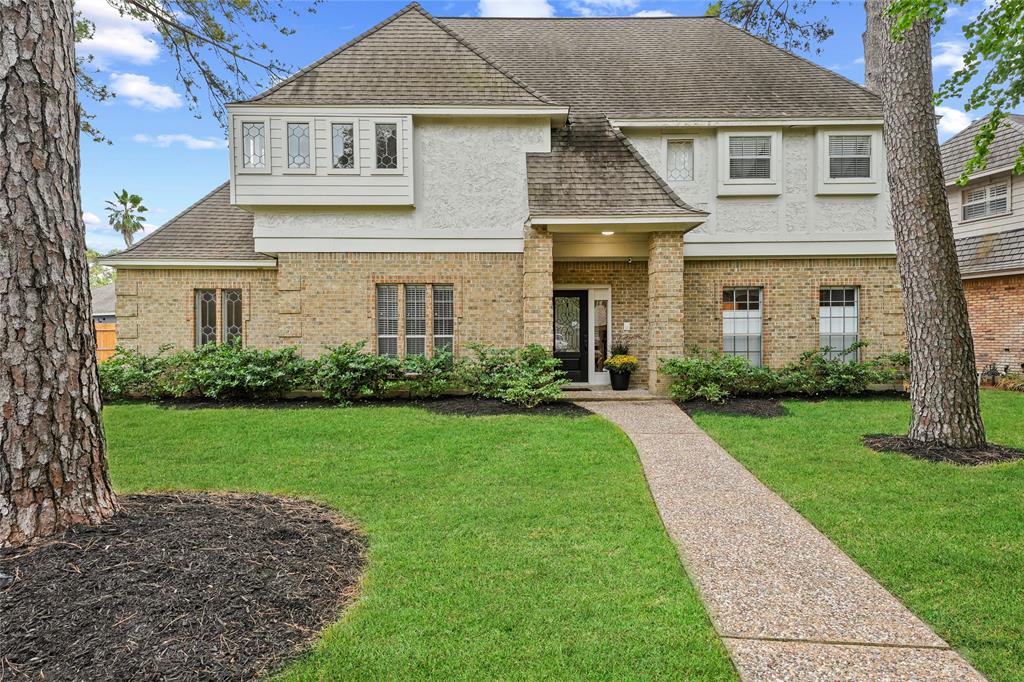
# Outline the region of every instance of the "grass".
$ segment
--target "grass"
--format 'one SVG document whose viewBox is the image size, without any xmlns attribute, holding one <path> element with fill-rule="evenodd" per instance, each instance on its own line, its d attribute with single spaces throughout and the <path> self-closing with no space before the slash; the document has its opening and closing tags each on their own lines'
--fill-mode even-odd
<svg viewBox="0 0 1024 682">
<path fill-rule="evenodd" d="M 356 521 L 370 537 L 370 559 L 361 597 L 314 647 L 281 675 L 288 679 L 551 679 L 736 679 L 730 663 L 656 513 L 630 441 L 616 428 L 598 417 L 514 416 L 475 418 L 436 415 L 410 407 L 275 409 L 236 408 L 184 410 L 125 403 L 104 410 L 112 478 L 119 493 L 169 489 L 262 491 L 316 499 Z"/>
<path fill-rule="evenodd" d="M 899 455 L 874 453 L 861 445 L 860 436 L 870 433 L 906 434 L 910 405 L 902 400 L 867 399 L 815 402 L 787 401 L 788 416 L 770 419 L 709 414 L 698 414 L 695 421 L 759 478 L 791 504 L 993 681 L 1024 680 L 1024 462 L 970 468 L 922 461 Z M 1024 449 L 1024 395 L 987 391 L 981 396 L 989 441 Z"/>
</svg>

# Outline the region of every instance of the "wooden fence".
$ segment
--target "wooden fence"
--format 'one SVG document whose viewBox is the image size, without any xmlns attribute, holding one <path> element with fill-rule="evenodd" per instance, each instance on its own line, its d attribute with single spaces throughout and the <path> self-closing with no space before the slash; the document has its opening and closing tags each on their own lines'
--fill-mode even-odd
<svg viewBox="0 0 1024 682">
<path fill-rule="evenodd" d="M 97 361 L 102 362 L 112 356 L 115 350 L 117 342 L 116 323 L 97 323 L 95 325 L 96 345 Z"/>
</svg>

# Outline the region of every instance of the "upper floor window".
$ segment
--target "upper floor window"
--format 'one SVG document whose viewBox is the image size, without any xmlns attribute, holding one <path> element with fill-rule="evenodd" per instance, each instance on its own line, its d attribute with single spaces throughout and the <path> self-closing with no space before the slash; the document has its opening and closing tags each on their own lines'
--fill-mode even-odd
<svg viewBox="0 0 1024 682">
<path fill-rule="evenodd" d="M 849 178 L 866 179 L 871 178 L 871 135 L 829 135 L 828 142 L 829 168 L 829 177 L 833 179 L 845 179 Z"/>
<path fill-rule="evenodd" d="M 858 289 L 854 287 L 823 287 L 819 293 L 819 317 L 820 349 L 827 349 L 825 357 L 839 360 L 856 361 L 857 357 L 851 350 L 858 340 L 858 314 L 859 302 Z"/>
<path fill-rule="evenodd" d="M 332 160 L 332 168 L 337 169 L 355 169 L 355 146 L 354 123 L 332 123 L 331 128 Z"/>
<path fill-rule="evenodd" d="M 723 330 L 723 351 L 727 354 L 744 357 L 754 366 L 760 365 L 762 361 L 762 289 L 758 287 L 745 287 L 723 289 L 722 308 Z"/>
<path fill-rule="evenodd" d="M 690 181 L 694 180 L 694 141 L 689 139 L 668 139 L 666 147 L 666 178 L 669 182 Z"/>
<path fill-rule="evenodd" d="M 767 180 L 771 178 L 772 148 L 772 138 L 768 135 L 733 135 L 728 138 L 729 162 L 729 179 L 734 180 Z"/>
<path fill-rule="evenodd" d="M 375 123 L 375 153 L 377 169 L 398 169 L 398 125 L 394 123 Z"/>
<path fill-rule="evenodd" d="M 979 187 L 967 189 L 962 192 L 962 220 L 967 221 L 1005 214 L 1009 212 L 1009 186 L 1008 181 Z"/>
<path fill-rule="evenodd" d="M 242 122 L 242 164 L 243 168 L 263 169 L 266 165 L 266 124 L 262 122 Z"/>
<path fill-rule="evenodd" d="M 311 169 L 310 123 L 306 122 L 288 122 L 286 126 L 287 150 L 287 165 L 289 169 Z"/>
</svg>

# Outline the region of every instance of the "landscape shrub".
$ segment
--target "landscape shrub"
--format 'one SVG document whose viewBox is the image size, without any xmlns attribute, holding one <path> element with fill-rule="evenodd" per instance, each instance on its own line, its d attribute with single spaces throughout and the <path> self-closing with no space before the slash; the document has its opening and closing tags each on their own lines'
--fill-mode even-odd
<svg viewBox="0 0 1024 682">
<path fill-rule="evenodd" d="M 163 348 L 155 355 L 149 356 L 134 350 L 118 346 L 113 355 L 98 365 L 101 393 L 104 399 L 111 400 L 135 397 L 147 397 L 156 395 L 167 361 L 164 354 L 168 348 Z"/>
<path fill-rule="evenodd" d="M 472 343 L 469 348 L 475 355 L 459 364 L 459 383 L 476 396 L 499 399 L 507 403 L 528 407 L 560 397 L 562 386 L 569 382 L 560 367 L 560 363 L 547 348 L 534 343 L 523 348 L 513 349 L 494 348 Z"/>
<path fill-rule="evenodd" d="M 458 387 L 458 383 L 455 373 L 456 362 L 451 351 L 447 349 L 436 349 L 432 358 L 421 355 L 407 356 L 400 366 L 405 375 L 404 384 L 412 398 L 436 398 Z"/>
<path fill-rule="evenodd" d="M 725 354 L 719 351 L 695 351 L 688 357 L 663 360 L 658 371 L 675 379 L 670 389 L 672 396 L 680 400 L 690 400 L 697 397 L 702 397 L 712 402 L 722 402 L 730 397 L 742 395 L 767 395 L 776 392 L 777 377 L 768 368 L 751 365 L 744 357 Z"/>
<path fill-rule="evenodd" d="M 306 363 L 299 355 L 295 347 L 263 350 L 244 346 L 236 341 L 223 344 L 206 344 L 192 351 L 184 351 L 169 357 L 166 382 L 170 393 L 176 397 L 202 397 L 215 400 L 234 399 L 256 399 L 279 398 L 287 392 L 304 384 L 307 372 Z"/>
<path fill-rule="evenodd" d="M 396 387 L 403 376 L 401 363 L 395 358 L 364 352 L 365 342 L 360 341 L 356 343 L 344 343 L 338 346 L 330 347 L 326 353 L 313 362 L 310 374 L 312 386 L 323 393 L 325 398 L 340 403 L 345 404 L 361 399 L 384 397 L 388 391 Z"/>
<path fill-rule="evenodd" d="M 805 395 L 809 396 L 828 395 L 847 396 L 861 394 L 867 390 L 868 385 L 883 383 L 885 378 L 874 362 L 847 361 L 844 356 L 855 353 L 865 344 L 855 344 L 839 358 L 830 358 L 823 349 L 803 352 L 797 361 L 782 368 L 777 374 L 777 392 L 782 394 Z"/>
</svg>

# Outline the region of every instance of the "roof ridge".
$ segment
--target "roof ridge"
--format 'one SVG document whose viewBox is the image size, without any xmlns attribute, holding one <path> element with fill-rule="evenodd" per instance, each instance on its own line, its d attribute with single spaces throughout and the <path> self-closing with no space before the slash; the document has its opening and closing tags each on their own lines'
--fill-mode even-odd
<svg viewBox="0 0 1024 682">
<path fill-rule="evenodd" d="M 121 256 L 131 252 L 140 246 L 143 242 L 162 231 L 167 227 L 171 225 L 202 203 L 220 191 L 229 186 L 231 180 L 226 180 L 205 195 L 188 206 L 179 212 L 152 232 L 144 236 L 128 248 L 114 255 Z"/>
<path fill-rule="evenodd" d="M 687 210 L 707 215 L 707 212 L 696 208 L 690 205 L 680 197 L 656 171 L 650 165 L 648 161 L 644 158 L 620 129 L 612 125 L 605 114 L 603 118 L 617 140 L 629 151 L 632 156 L 648 173 L 659 185 L 664 192 L 669 196 L 676 205 Z"/>
<path fill-rule="evenodd" d="M 671 16 L 583 16 L 567 17 L 563 16 L 543 17 L 526 17 L 522 16 L 512 17 L 453 16 L 436 17 L 440 19 L 474 20 L 489 21 L 579 21 L 608 20 L 626 20 L 677 19 L 716 19 L 717 17 L 702 15 L 675 15 Z"/>
</svg>

